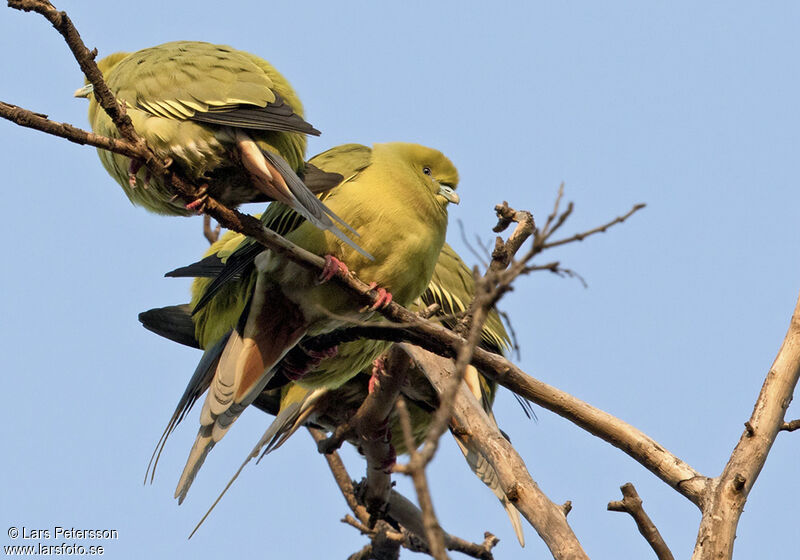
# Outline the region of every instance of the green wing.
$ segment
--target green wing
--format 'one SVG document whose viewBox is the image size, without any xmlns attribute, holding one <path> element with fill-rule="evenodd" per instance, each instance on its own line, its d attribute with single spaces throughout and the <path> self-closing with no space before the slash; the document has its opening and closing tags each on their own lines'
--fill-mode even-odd
<svg viewBox="0 0 800 560">
<path fill-rule="evenodd" d="M 107 77 L 108 86 L 130 106 L 160 117 L 178 120 L 190 120 L 251 129 L 297 132 L 319 135 L 318 131 L 302 119 L 285 100 L 284 96 L 295 97 L 288 102 L 299 109 L 300 104 L 289 88 L 280 87 L 276 71 L 265 61 L 248 53 L 225 46 L 199 42 L 179 41 L 144 49 L 129 55 L 116 64 Z"/>
<path fill-rule="evenodd" d="M 466 311 L 474 294 L 474 280 L 472 272 L 449 244 L 445 243 L 436 266 L 432 279 L 428 287 L 421 297 L 423 303 L 427 306 L 436 303 L 441 306 L 441 311 L 436 314 L 448 317 L 442 322 L 451 329 L 454 325 L 457 319 L 451 318 Z M 493 309 L 489 314 L 481 334 L 482 342 L 485 349 L 495 352 L 500 353 L 510 348 L 510 338 L 504 327 L 497 311 Z"/>
</svg>

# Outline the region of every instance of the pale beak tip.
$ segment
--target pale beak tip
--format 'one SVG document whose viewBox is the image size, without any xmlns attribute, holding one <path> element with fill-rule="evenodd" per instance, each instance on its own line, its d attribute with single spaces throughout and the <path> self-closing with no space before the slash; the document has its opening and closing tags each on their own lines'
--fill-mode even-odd
<svg viewBox="0 0 800 560">
<path fill-rule="evenodd" d="M 73 94 L 74 97 L 79 98 L 88 98 L 93 91 L 93 85 L 89 84 L 76 90 Z"/>
</svg>

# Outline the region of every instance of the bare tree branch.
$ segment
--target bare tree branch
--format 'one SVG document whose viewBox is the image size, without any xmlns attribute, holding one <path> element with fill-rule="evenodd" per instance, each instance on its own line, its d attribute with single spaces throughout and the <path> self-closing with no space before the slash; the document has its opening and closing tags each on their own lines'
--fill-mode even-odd
<svg viewBox="0 0 800 560">
<path fill-rule="evenodd" d="M 659 560 L 674 560 L 674 556 L 664 541 L 658 530 L 643 508 L 641 499 L 635 489 L 632 483 L 627 483 L 620 488 L 623 495 L 623 500 L 610 502 L 608 505 L 608 511 L 625 512 L 631 515 L 637 525 L 639 531 L 654 551 Z"/>
<path fill-rule="evenodd" d="M 92 133 L 66 123 L 61 123 L 49 120 L 47 115 L 31 111 L 15 105 L 0 101 L 0 116 L 18 125 L 36 130 L 60 137 L 81 145 L 89 145 L 124 155 L 133 158 L 138 158 L 142 156 L 141 152 L 128 142 L 123 140 L 110 138 Z"/>
<path fill-rule="evenodd" d="M 508 498 L 534 528 L 550 549 L 555 558 L 588 558 L 567 522 L 564 509 L 550 501 L 533 480 L 522 459 L 510 443 L 490 420 L 463 382 L 453 399 L 452 414 L 449 425 L 454 430 L 482 455 L 495 471 L 501 487 Z M 412 357 L 414 365 L 422 371 L 440 395 L 446 390 L 448 380 L 454 376 L 455 366 L 451 360 L 406 344 L 399 344 Z"/>
<path fill-rule="evenodd" d="M 403 529 L 405 537 L 404 547 L 414 551 L 428 553 L 428 547 L 423 527 L 422 513 L 413 503 L 397 492 L 392 490 L 390 494 L 387 516 L 399 524 Z M 338 453 L 332 452 L 325 455 L 326 460 L 337 484 L 351 510 L 360 523 L 359 530 L 365 529 L 368 534 L 373 530 L 368 527 L 370 516 L 365 506 L 359 503 L 356 490 Z M 445 547 L 449 550 L 456 551 L 483 560 L 493 560 L 492 550 L 498 541 L 491 533 L 485 533 L 483 543 L 479 544 L 470 542 L 445 532 L 444 537 Z M 326 438 L 325 433 L 315 428 L 308 429 L 318 446 Z"/>
<path fill-rule="evenodd" d="M 764 464 L 778 433 L 785 424 L 784 417 L 791 400 L 800 375 L 800 297 L 792 315 L 786 336 L 770 369 L 767 374 L 745 430 L 733 451 L 728 462 L 720 475 L 711 481 L 708 494 L 702 508 L 703 514 L 693 555 L 694 560 L 719 560 L 731 558 L 737 525 L 747 498 Z"/>
<path fill-rule="evenodd" d="M 375 527 L 371 529 L 348 515 L 342 521 L 356 528 L 363 534 L 370 537 L 371 542 L 363 547 L 360 551 L 350 556 L 348 560 L 355 560 L 359 559 L 368 560 L 372 559 L 377 560 L 398 560 L 400 549 L 405 542 L 405 538 L 403 534 L 394 530 L 389 524 L 384 521 L 378 521 Z"/>
<path fill-rule="evenodd" d="M 408 356 L 398 349 L 391 348 L 385 358 L 381 358 L 373 373 L 373 389 L 353 416 L 350 421 L 340 425 L 331 437 L 319 442 L 318 449 L 324 453 L 329 453 L 338 448 L 345 439 L 355 435 L 358 446 L 367 460 L 367 476 L 362 499 L 372 517 L 371 523 L 382 517 L 385 513 L 391 488 L 391 478 L 390 474 L 396 458 L 389 431 L 389 416 L 405 379 L 405 373 L 407 369 Z"/>
</svg>

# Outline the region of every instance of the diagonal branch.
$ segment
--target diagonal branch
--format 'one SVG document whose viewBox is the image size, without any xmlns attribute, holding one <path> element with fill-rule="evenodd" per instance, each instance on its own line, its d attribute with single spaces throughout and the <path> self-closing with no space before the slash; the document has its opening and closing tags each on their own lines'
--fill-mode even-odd
<svg viewBox="0 0 800 560">
<path fill-rule="evenodd" d="M 607 507 L 608 511 L 622 512 L 626 512 L 631 515 L 638 527 L 639 531 L 651 547 L 659 560 L 674 560 L 674 556 L 660 534 L 658 530 L 643 508 L 641 499 L 632 483 L 627 483 L 621 487 L 623 496 L 623 500 L 610 502 Z"/>
<path fill-rule="evenodd" d="M 140 158 L 144 155 L 142 151 L 128 141 L 102 136 L 79 128 L 67 123 L 61 123 L 50 120 L 46 115 L 28 110 L 18 106 L 0 101 L 0 116 L 20 126 L 36 130 L 60 137 L 81 145 L 89 145 L 133 158 Z"/>
<path fill-rule="evenodd" d="M 704 507 L 693 559 L 728 559 L 732 557 L 736 529 L 747 498 L 764 464 L 778 433 L 785 424 L 784 418 L 800 376 L 800 298 L 798 298 L 785 338 L 771 367 L 766 376 L 752 414 L 743 433 L 722 473 L 713 480 Z"/>
<path fill-rule="evenodd" d="M 663 481 L 700 507 L 708 479 L 640 430 L 606 412 L 554 387 L 532 377 L 504 357 L 476 347 L 472 362 L 482 373 L 517 394 L 563 417 L 628 454 Z M 416 315 L 406 310 L 392 312 L 392 319 L 401 323 L 417 323 L 412 327 L 401 329 L 380 326 L 351 328 L 318 337 L 314 343 L 308 343 L 309 348 L 327 348 L 334 344 L 362 338 L 368 338 L 401 342 L 406 341 L 437 354 L 452 358 L 465 340 L 445 327 L 435 323 L 420 320 Z"/>
</svg>

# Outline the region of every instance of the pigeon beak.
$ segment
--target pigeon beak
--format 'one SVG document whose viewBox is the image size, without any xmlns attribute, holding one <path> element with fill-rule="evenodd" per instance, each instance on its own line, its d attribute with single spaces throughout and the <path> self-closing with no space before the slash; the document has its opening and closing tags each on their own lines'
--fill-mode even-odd
<svg viewBox="0 0 800 560">
<path fill-rule="evenodd" d="M 75 97 L 84 98 L 88 98 L 93 92 L 93 84 L 88 84 L 83 87 L 76 90 L 73 95 Z"/>
<path fill-rule="evenodd" d="M 451 187 L 444 185 L 440 185 L 439 189 L 438 194 L 442 196 L 449 202 L 455 204 L 459 204 L 460 200 L 459 196 Z"/>
</svg>

